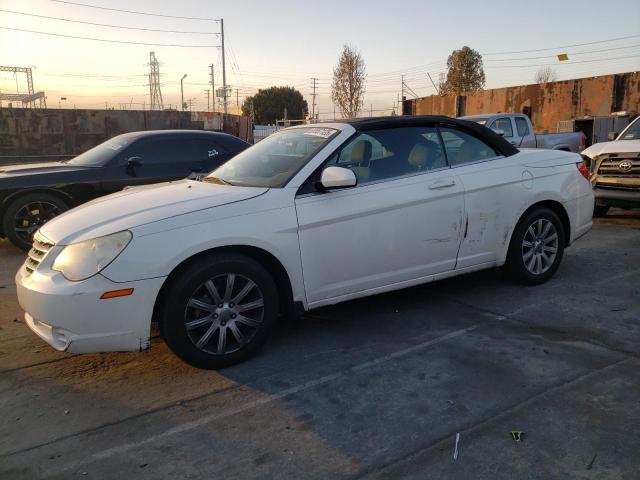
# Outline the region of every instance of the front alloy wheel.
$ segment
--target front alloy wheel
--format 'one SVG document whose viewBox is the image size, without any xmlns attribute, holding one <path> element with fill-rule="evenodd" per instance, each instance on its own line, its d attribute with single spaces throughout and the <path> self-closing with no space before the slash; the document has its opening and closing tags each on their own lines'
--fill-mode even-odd
<svg viewBox="0 0 640 480">
<path fill-rule="evenodd" d="M 243 361 L 255 354 L 264 343 L 275 323 L 279 309 L 277 292 L 274 280 L 266 269 L 254 259 L 233 253 L 203 255 L 195 257 L 172 278 L 162 292 L 159 306 L 160 310 L 159 325 L 161 334 L 170 348 L 184 361 L 195 367 L 211 369 L 223 368 Z"/>
<path fill-rule="evenodd" d="M 228 273 L 207 280 L 197 288 L 189 300 L 185 312 L 185 325 L 188 337 L 198 349 L 210 354 L 223 355 L 240 350 L 245 344 L 250 343 L 263 322 L 264 310 L 264 300 L 261 290 L 251 279 L 232 273 Z"/>
</svg>

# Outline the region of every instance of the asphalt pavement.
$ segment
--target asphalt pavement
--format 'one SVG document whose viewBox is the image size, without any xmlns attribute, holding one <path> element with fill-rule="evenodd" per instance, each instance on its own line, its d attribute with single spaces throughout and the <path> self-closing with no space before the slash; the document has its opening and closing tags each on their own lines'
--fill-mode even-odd
<svg viewBox="0 0 640 480">
<path fill-rule="evenodd" d="M 640 213 L 615 210 L 566 251 L 564 262 L 555 277 L 545 285 L 529 288 L 512 284 L 496 269 L 311 311 L 294 324 L 281 327 L 258 356 L 243 364 L 217 372 L 193 369 L 177 359 L 155 333 L 150 352 L 75 355 L 56 352 L 26 329 L 16 300 L 13 276 L 25 257 L 3 240 L 0 247 L 0 479 L 66 478 L 237 478 L 514 479 L 640 479 Z M 456 434 L 459 438 L 457 461 L 454 456 Z M 517 443 L 511 432 L 524 432 Z"/>
</svg>

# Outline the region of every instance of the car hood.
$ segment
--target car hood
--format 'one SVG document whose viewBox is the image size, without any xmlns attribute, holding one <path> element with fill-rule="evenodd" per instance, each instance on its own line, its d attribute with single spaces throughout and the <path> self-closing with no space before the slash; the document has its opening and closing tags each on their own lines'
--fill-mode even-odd
<svg viewBox="0 0 640 480">
<path fill-rule="evenodd" d="M 633 153 L 640 152 L 640 140 L 616 140 L 616 141 L 597 143 L 582 151 L 582 155 L 585 155 L 591 158 L 595 157 L 595 156 L 607 153 Z"/>
<path fill-rule="evenodd" d="M 268 188 L 243 187 L 219 185 L 189 180 L 179 181 L 131 188 L 97 199 L 66 212 L 47 223 L 40 230 L 41 234 L 56 244 L 68 244 L 110 234 L 168 218 L 253 198 L 266 192 Z"/>
<path fill-rule="evenodd" d="M 67 164 L 60 162 L 48 162 L 46 163 L 18 164 L 14 165 L 9 165 L 0 167 L 0 175 L 10 176 L 27 175 L 35 175 L 48 174 L 60 172 L 65 172 L 79 170 L 85 170 L 92 167 L 87 167 L 76 165 Z"/>
</svg>

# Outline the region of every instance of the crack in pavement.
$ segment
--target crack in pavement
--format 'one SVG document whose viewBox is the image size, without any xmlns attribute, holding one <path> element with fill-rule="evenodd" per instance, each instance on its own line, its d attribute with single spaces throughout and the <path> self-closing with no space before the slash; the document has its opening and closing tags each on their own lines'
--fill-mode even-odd
<svg viewBox="0 0 640 480">
<path fill-rule="evenodd" d="M 234 408 L 204 416 L 194 420 L 177 425 L 162 432 L 137 441 L 118 445 L 98 452 L 80 461 L 70 463 L 55 471 L 49 471 L 47 475 L 57 475 L 90 463 L 112 457 L 173 435 L 190 431 L 212 422 L 229 417 L 254 408 L 277 401 L 295 394 L 338 379 L 346 377 L 363 369 L 373 367 L 416 352 L 426 348 L 466 334 L 476 329 L 477 324 L 469 327 L 453 331 L 443 335 L 391 353 L 371 361 L 364 362 L 344 369 L 335 373 L 318 378 L 245 403 Z M 29 448 L 0 455 L 0 458 L 12 456 L 41 447 L 34 446 Z M 49 445 L 56 442 L 83 434 L 78 432 L 63 439 L 53 440 L 40 446 Z M 144 412 L 135 417 L 142 417 L 148 413 Z M 124 419 L 117 423 L 122 423 L 129 419 Z M 96 430 L 103 427 L 91 429 Z"/>
<path fill-rule="evenodd" d="M 614 368 L 626 362 L 638 360 L 629 356 L 574 378 L 558 384 L 542 391 L 523 401 L 513 405 L 495 415 L 489 416 L 472 425 L 462 428 L 458 428 L 454 431 L 441 437 L 440 439 L 436 440 L 394 460 L 375 466 L 368 468 L 361 472 L 348 478 L 350 480 L 357 480 L 362 479 L 372 474 L 381 473 L 387 469 L 421 454 L 427 452 L 445 445 L 450 445 L 455 437 L 456 433 L 472 433 L 501 419 L 508 415 L 532 404 L 547 395 L 577 384 L 582 381 L 590 378 L 603 372 Z"/>
<path fill-rule="evenodd" d="M 478 311 L 498 322 L 505 322 L 513 325 L 517 325 L 527 327 L 534 335 L 536 331 L 544 331 L 565 336 L 567 340 L 578 341 L 592 346 L 601 348 L 630 357 L 640 358 L 640 353 L 619 348 L 610 345 L 603 342 L 599 342 L 588 338 L 577 336 L 566 331 L 545 326 L 540 326 L 512 317 L 512 315 L 524 312 L 527 308 L 516 309 L 516 311 L 507 313 L 498 313 L 479 306 L 474 305 L 446 294 L 439 294 L 440 297 L 446 300 Z M 538 304 L 532 304 L 529 308 L 535 307 Z"/>
</svg>

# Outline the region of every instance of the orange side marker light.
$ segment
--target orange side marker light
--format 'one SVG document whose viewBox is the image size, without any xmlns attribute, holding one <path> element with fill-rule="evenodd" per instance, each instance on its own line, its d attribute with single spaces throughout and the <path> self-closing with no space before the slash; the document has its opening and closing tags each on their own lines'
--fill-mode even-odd
<svg viewBox="0 0 640 480">
<path fill-rule="evenodd" d="M 100 299 L 106 299 L 132 295 L 131 294 L 134 292 L 134 288 L 126 288 L 128 289 L 123 289 L 111 291 L 104 292 L 100 297 Z"/>
</svg>

